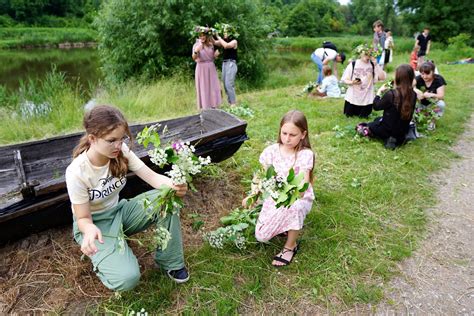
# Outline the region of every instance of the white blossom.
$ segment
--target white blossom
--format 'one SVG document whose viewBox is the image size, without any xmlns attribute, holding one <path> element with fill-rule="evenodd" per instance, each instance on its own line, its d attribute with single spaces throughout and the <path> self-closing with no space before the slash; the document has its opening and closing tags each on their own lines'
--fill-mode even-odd
<svg viewBox="0 0 474 316">
<path fill-rule="evenodd" d="M 171 239 L 171 235 L 169 231 L 165 228 L 161 226 L 158 226 L 155 230 L 155 234 L 154 239 L 155 245 L 161 249 L 161 250 L 165 250 L 167 248 L 168 244 Z"/>
<path fill-rule="evenodd" d="M 167 162 L 167 156 L 164 150 L 160 148 L 156 148 L 147 152 L 150 157 L 151 162 L 155 164 L 155 165 L 162 166 L 166 164 Z"/>
</svg>

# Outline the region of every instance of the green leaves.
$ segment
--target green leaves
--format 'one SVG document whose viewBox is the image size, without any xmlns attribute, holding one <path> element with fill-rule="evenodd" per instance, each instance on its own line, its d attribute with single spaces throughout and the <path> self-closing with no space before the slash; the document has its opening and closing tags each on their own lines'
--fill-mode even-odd
<svg viewBox="0 0 474 316">
<path fill-rule="evenodd" d="M 272 178 L 272 177 L 276 176 L 276 172 L 273 165 L 272 165 L 267 168 L 265 178 L 268 179 Z"/>
<path fill-rule="evenodd" d="M 161 144 L 161 140 L 159 135 L 156 129 L 160 126 L 158 125 L 153 125 L 149 127 L 147 125 L 142 131 L 137 134 L 137 142 L 147 148 L 150 143 L 152 143 L 155 148 L 159 148 Z"/>
<path fill-rule="evenodd" d="M 295 176 L 295 172 L 293 168 L 291 168 L 286 179 L 287 184 L 283 186 L 283 188 L 275 202 L 277 208 L 284 206 L 285 207 L 290 207 L 299 197 L 300 199 L 301 194 L 305 192 L 310 185 L 304 180 L 305 174 L 302 172 Z"/>
</svg>

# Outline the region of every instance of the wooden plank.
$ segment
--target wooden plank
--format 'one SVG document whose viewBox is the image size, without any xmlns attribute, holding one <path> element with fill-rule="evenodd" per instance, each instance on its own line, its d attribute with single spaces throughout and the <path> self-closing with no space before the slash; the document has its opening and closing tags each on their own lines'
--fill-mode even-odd
<svg viewBox="0 0 474 316">
<path fill-rule="evenodd" d="M 12 150 L 21 150 L 22 161 L 25 177 L 21 180 L 12 178 L 12 171 L 0 174 L 0 196 L 18 189 L 20 182 L 33 183 L 40 183 L 35 188 L 35 195 L 41 195 L 65 188 L 64 179 L 65 170 L 72 160 L 71 154 L 73 149 L 78 142 L 83 133 L 75 133 L 69 135 L 53 137 L 48 139 L 0 147 L 0 162 L 4 161 L 6 166 L 10 166 L 7 170 L 13 169 L 12 163 L 13 159 Z M 245 134 L 246 122 L 220 110 L 204 110 L 201 114 L 174 119 L 160 121 L 161 126 L 158 130 L 162 137 L 163 143 L 179 138 L 184 141 L 189 141 L 197 146 L 204 145 L 219 138 L 232 135 Z M 135 142 L 133 150 L 142 159 L 147 156 L 147 150 Z M 134 136 L 145 127 L 155 123 L 139 124 L 129 126 Z M 163 130 L 166 126 L 168 132 L 163 135 Z M 46 152 L 49 157 L 44 157 Z"/>
</svg>

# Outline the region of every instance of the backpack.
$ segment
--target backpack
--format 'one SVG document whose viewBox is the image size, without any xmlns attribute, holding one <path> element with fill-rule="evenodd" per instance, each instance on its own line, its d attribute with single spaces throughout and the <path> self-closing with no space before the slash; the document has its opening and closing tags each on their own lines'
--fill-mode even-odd
<svg viewBox="0 0 474 316">
<path fill-rule="evenodd" d="M 372 66 L 372 70 L 374 81 L 375 79 L 375 66 L 373 62 L 371 61 L 373 60 L 369 60 L 369 61 Z M 352 80 L 353 75 L 355 66 L 355 62 L 357 61 L 353 60 L 352 62 L 352 66 L 351 79 Z"/>
<path fill-rule="evenodd" d="M 324 60 L 328 55 L 325 50 L 326 49 L 331 49 L 337 52 L 337 48 L 334 43 L 333 43 L 329 41 L 325 41 L 324 40 L 323 45 L 324 52 L 322 60 L 323 62 Z"/>
<path fill-rule="evenodd" d="M 337 48 L 335 44 L 329 41 L 324 41 L 323 44 L 323 48 L 331 49 L 337 52 L 338 52 Z"/>
</svg>

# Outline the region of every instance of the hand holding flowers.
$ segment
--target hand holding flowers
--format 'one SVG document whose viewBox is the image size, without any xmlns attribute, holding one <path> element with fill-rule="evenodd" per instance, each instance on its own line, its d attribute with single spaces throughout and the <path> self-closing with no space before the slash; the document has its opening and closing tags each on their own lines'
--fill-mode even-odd
<svg viewBox="0 0 474 316">
<path fill-rule="evenodd" d="M 151 162 L 161 168 L 169 165 L 172 169 L 164 173 L 169 176 L 169 181 L 168 185 L 163 185 L 157 189 L 157 193 L 152 200 L 146 198 L 142 200 L 144 209 L 147 210 L 149 217 L 154 219 L 160 216 L 164 218 L 169 214 L 176 214 L 184 205 L 181 198 L 186 194 L 188 184 L 194 191 L 195 189 L 192 183 L 192 177 L 200 173 L 203 167 L 207 165 L 211 162 L 210 157 L 205 158 L 195 156 L 195 147 L 187 143 L 177 141 L 163 148 L 161 146 L 161 140 L 158 131 L 159 125 L 154 125 L 149 127 L 145 127 L 137 136 L 137 142 L 147 148 L 151 143 L 154 148 L 148 151 Z M 156 231 L 156 236 L 162 236 L 154 239 L 157 244 L 164 251 L 170 238 L 169 234 L 164 233 L 165 228 L 159 226 Z"/>
<path fill-rule="evenodd" d="M 247 200 L 248 205 L 256 202 L 261 197 L 264 199 L 270 197 L 276 202 L 276 208 L 291 206 L 300 196 L 300 195 L 306 191 L 309 185 L 304 178 L 304 173 L 300 173 L 296 176 L 293 168 L 290 169 L 287 177 L 278 174 L 273 166 L 269 166 L 266 171 L 261 170 L 255 173 L 253 179 L 252 178 L 251 191 Z"/>
<path fill-rule="evenodd" d="M 205 238 L 212 247 L 222 249 L 226 245 L 234 245 L 239 249 L 245 249 L 249 241 L 254 235 L 257 217 L 261 209 L 263 200 L 267 198 L 272 198 L 275 202 L 277 208 L 282 207 L 290 207 L 307 189 L 309 185 L 304 178 L 304 173 L 295 174 L 293 168 L 291 168 L 287 177 L 278 174 L 272 165 L 266 170 L 260 169 L 255 173 L 251 182 L 251 189 L 249 194 L 242 202 L 242 208 L 238 208 L 234 210 L 228 215 L 221 218 L 221 223 L 225 226 L 205 234 Z"/>
<path fill-rule="evenodd" d="M 387 92 L 392 89 L 393 89 L 394 85 L 394 81 L 390 79 L 386 81 L 385 81 L 382 85 L 379 89 L 378 88 L 377 95 L 382 96 Z"/>
</svg>

